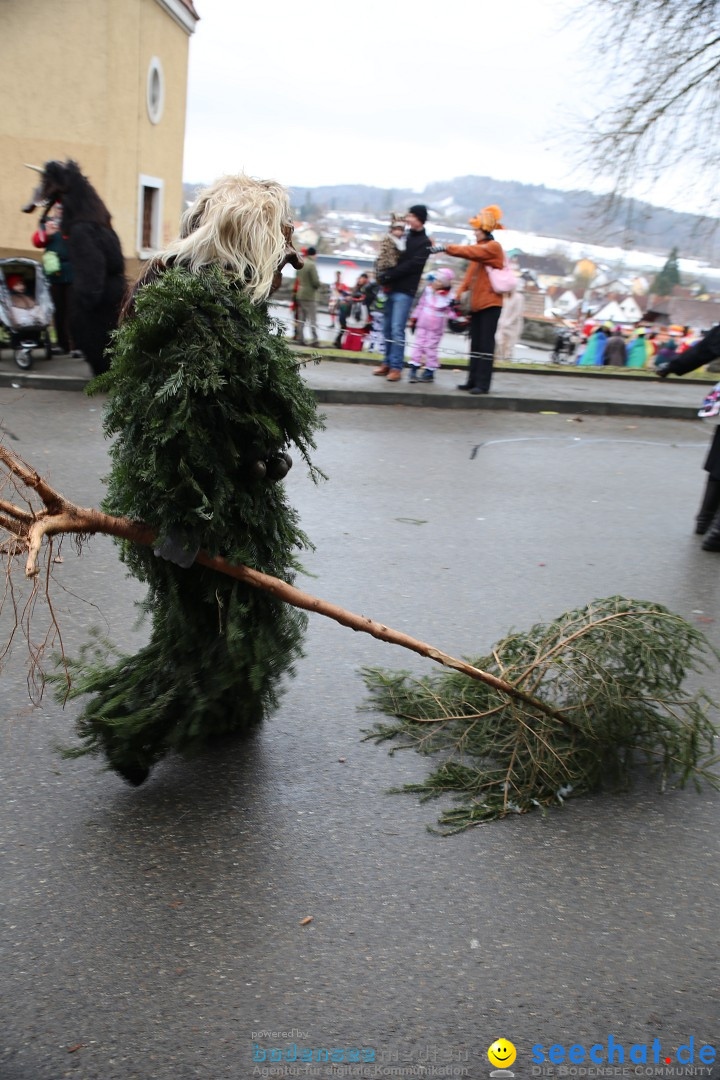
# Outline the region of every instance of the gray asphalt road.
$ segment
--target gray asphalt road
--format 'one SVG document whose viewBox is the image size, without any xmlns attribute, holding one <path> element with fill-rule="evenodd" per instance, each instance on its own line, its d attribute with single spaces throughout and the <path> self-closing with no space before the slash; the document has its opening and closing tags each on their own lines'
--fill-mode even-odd
<svg viewBox="0 0 720 1080">
<path fill-rule="evenodd" d="M 549 815 L 508 820 L 444 840 L 426 832 L 438 809 L 387 789 L 425 774 L 423 759 L 360 741 L 373 716 L 357 712 L 365 696 L 357 670 L 366 664 L 425 671 L 422 659 L 315 617 L 309 628 L 306 654 L 276 716 L 248 742 L 223 745 L 196 762 L 169 760 L 136 792 L 91 760 L 63 761 L 53 744 L 72 742 L 72 707 L 64 712 L 47 697 L 38 711 L 28 707 L 25 658 L 19 644 L 2 672 L 2 993 L 0 1003 L 1 1080 L 174 1080 L 271 1075 L 271 1047 L 371 1048 L 376 1064 L 282 1066 L 278 1076 L 487 1076 L 489 1043 L 502 1036 L 517 1045 L 516 1076 L 532 1076 L 531 1046 L 621 1045 L 659 1045 L 668 1056 L 692 1038 L 695 1066 L 702 1045 L 720 1046 L 717 927 L 720 796 L 708 791 L 659 794 L 643 783 L 634 792 L 576 801 Z M 331 479 L 316 489 L 296 465 L 287 483 L 317 550 L 307 560 L 307 589 L 458 654 L 480 653 L 505 632 L 614 592 L 663 602 L 703 627 L 720 647 L 718 556 L 703 553 L 690 529 L 701 489 L 705 433 L 685 422 L 339 407 L 330 409 L 316 460 Z M 0 416 L 11 444 L 77 502 L 97 505 L 107 464 L 98 402 L 67 393 L 0 391 Z M 111 541 L 94 539 L 80 558 L 65 544 L 54 595 L 68 652 L 74 653 L 95 624 L 123 649 L 143 638 L 133 626 L 139 589 L 124 578 Z M 705 684 L 717 693 L 717 672 Z"/>
</svg>

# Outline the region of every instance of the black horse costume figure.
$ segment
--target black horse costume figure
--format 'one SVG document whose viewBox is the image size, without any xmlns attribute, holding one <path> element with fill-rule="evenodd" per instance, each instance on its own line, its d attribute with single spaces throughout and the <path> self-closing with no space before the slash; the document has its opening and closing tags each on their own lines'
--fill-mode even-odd
<svg viewBox="0 0 720 1080">
<path fill-rule="evenodd" d="M 152 620 L 149 642 L 136 654 L 109 663 L 105 654 L 76 663 L 72 697 L 92 694 L 77 724 L 84 746 L 68 753 L 100 752 L 129 783 L 141 784 L 154 764 L 170 750 L 192 755 L 214 737 L 245 731 L 263 719 L 277 702 L 277 685 L 299 654 L 306 616 L 268 593 L 192 562 L 198 548 L 290 581 L 298 567 L 296 550 L 309 546 L 280 482 L 292 464 L 286 448 L 292 441 L 316 478 L 308 455 L 319 424 L 314 396 L 302 378 L 297 361 L 267 311 L 267 299 L 280 282 L 282 265 L 303 266 L 291 243 L 292 221 L 287 193 L 278 183 L 228 176 L 203 192 L 183 217 L 180 237 L 152 262 L 135 289 L 113 342 L 111 368 L 94 385 L 109 394 L 104 431 L 113 438 L 106 512 L 147 522 L 158 531 L 159 548 L 152 550 L 122 542 L 122 556 L 131 573 L 149 586 L 144 608 Z"/>
<path fill-rule="evenodd" d="M 716 427 L 715 432 L 703 467 L 708 474 L 700 508 L 696 518 L 695 532 L 700 535 L 708 534 L 702 544 L 703 550 L 720 551 L 720 427 Z M 667 362 L 658 366 L 658 373 L 662 379 L 671 374 L 684 375 L 708 364 L 720 356 L 720 324 L 713 327 L 683 353 L 677 354 Z"/>
<path fill-rule="evenodd" d="M 81 350 L 96 376 L 108 370 L 109 360 L 105 354 L 111 332 L 116 328 L 125 290 L 124 261 L 119 239 L 112 227 L 110 214 L 100 197 L 74 161 L 49 161 L 42 167 L 30 166 L 41 173 L 42 179 L 23 211 L 30 214 L 37 206 L 43 206 L 46 214 L 55 203 L 61 203 L 63 231 L 67 237 L 69 256 L 73 272 L 73 278 L 70 326 L 74 345 Z"/>
</svg>

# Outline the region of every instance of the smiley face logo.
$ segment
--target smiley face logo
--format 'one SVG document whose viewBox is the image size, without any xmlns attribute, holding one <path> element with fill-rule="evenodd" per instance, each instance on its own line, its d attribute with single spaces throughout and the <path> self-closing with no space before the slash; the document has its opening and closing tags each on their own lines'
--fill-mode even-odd
<svg viewBox="0 0 720 1080">
<path fill-rule="evenodd" d="M 516 1048 L 508 1039 L 500 1038 L 495 1041 L 488 1049 L 488 1060 L 494 1066 L 501 1068 L 509 1068 L 514 1062 L 516 1058 Z"/>
</svg>

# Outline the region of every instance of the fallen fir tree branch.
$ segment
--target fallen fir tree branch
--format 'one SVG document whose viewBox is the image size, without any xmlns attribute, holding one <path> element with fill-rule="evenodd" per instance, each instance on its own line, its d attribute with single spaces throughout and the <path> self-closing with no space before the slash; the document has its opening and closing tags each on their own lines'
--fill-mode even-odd
<svg viewBox="0 0 720 1080">
<path fill-rule="evenodd" d="M 96 509 L 79 507 L 55 490 L 29 465 L 5 446 L 0 445 L 0 459 L 16 482 L 38 495 L 45 508 L 35 510 L 22 508 L 6 500 L 0 500 L 0 528 L 10 533 L 11 556 L 27 551 L 25 576 L 34 580 L 39 574 L 39 558 L 44 540 L 67 534 L 86 537 L 100 533 L 151 547 L 158 541 L 158 534 L 144 523 L 106 514 Z M 406 648 L 473 679 L 487 683 L 496 692 L 514 698 L 526 706 L 554 717 L 562 725 L 565 719 L 524 689 L 406 634 L 373 620 L 311 595 L 277 578 L 246 566 L 233 564 L 200 550 L 195 559 L 197 563 L 271 593 L 284 602 L 301 609 L 325 616 L 355 631 L 369 634 L 379 640 Z M 65 671 L 69 687 L 70 675 L 66 664 Z M 53 625 L 59 630 L 53 613 Z"/>
<path fill-rule="evenodd" d="M 489 655 L 473 661 L 479 667 L 499 671 L 515 685 L 529 685 L 555 715 L 525 707 L 512 698 L 501 699 L 488 684 L 471 683 L 451 673 L 418 677 L 406 673 L 364 669 L 370 708 L 395 719 L 376 724 L 367 739 L 399 741 L 397 749 L 410 747 L 425 755 L 437 755 L 441 762 L 424 780 L 398 789 L 430 799 L 449 794 L 457 805 L 441 813 L 439 831 L 452 833 L 499 818 L 562 803 L 565 799 L 606 788 L 627 787 L 636 768 L 643 762 L 660 779 L 660 785 L 704 781 L 718 790 L 716 730 L 707 713 L 712 703 L 702 689 L 693 695 L 682 688 L 688 674 L 708 667 L 708 660 L 719 655 L 696 628 L 661 605 L 616 596 L 598 600 L 523 633 L 512 633 L 494 646 Z"/>
</svg>

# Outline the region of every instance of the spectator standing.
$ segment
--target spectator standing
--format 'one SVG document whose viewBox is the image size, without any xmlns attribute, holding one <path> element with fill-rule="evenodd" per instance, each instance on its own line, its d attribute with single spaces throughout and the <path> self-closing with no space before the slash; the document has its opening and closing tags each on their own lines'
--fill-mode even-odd
<svg viewBox="0 0 720 1080">
<path fill-rule="evenodd" d="M 646 366 L 653 368 L 655 365 L 655 359 L 661 344 L 661 341 L 657 330 L 654 330 L 647 334 L 647 347 Z"/>
<path fill-rule="evenodd" d="M 605 346 L 604 359 L 605 364 L 609 366 L 616 366 L 621 367 L 625 366 L 627 357 L 627 350 L 625 340 L 619 327 L 616 327 L 608 338 Z"/>
<path fill-rule="evenodd" d="M 451 310 L 452 298 L 451 289 L 454 275 L 449 268 L 441 268 L 422 293 L 419 301 L 411 316 L 410 325 L 414 328 L 415 336 L 409 364 L 409 382 L 434 382 L 434 371 L 439 368 L 438 352 L 442 336 L 445 330 Z M 424 364 L 425 369 L 418 378 L 417 371 Z"/>
<path fill-rule="evenodd" d="M 348 287 L 341 281 L 342 273 L 339 269 L 335 274 L 335 279 L 330 288 L 328 309 L 330 317 L 331 327 L 334 327 L 337 310 L 340 302 L 348 291 Z"/>
<path fill-rule="evenodd" d="M 671 328 L 671 333 L 679 331 L 678 340 L 678 354 L 682 354 L 690 347 L 702 338 L 705 332 L 698 333 L 686 326 L 683 327 L 675 326 Z"/>
<path fill-rule="evenodd" d="M 677 341 L 674 337 L 670 336 L 659 346 L 653 361 L 656 368 L 659 368 L 675 359 L 678 350 Z"/>
<path fill-rule="evenodd" d="M 304 342 L 304 327 L 308 324 L 311 335 L 310 346 L 319 346 L 319 342 L 317 326 L 317 297 L 321 284 L 315 260 L 317 252 L 313 246 L 307 248 L 305 255 L 305 261 L 301 269 L 297 271 L 297 278 L 298 284 L 297 299 L 300 304 L 301 313 L 297 338 L 300 342 Z"/>
<path fill-rule="evenodd" d="M 468 260 L 470 264 L 456 292 L 458 300 L 466 291 L 470 293 L 470 357 L 467 381 L 457 387 L 473 394 L 485 394 L 489 392 L 492 378 L 496 331 L 504 298 L 493 290 L 486 268 L 490 266 L 499 269 L 503 267 L 505 258 L 503 249 L 493 236 L 494 230 L 505 228 L 500 222 L 503 213 L 497 205 L 491 205 L 482 209 L 469 223 L 475 231 L 477 242 L 473 245 L 437 245 L 432 251 L 443 251 L 452 256 Z"/>
<path fill-rule="evenodd" d="M 69 330 L 72 280 L 73 276 L 66 239 L 62 234 L 61 217 L 53 215 L 41 221 L 38 229 L 32 237 L 32 243 L 36 248 L 45 249 L 42 257 L 43 269 L 48 281 L 54 308 L 54 320 L 57 342 L 57 346 L 53 348 L 53 352 L 66 354 L 71 352 L 72 344 Z"/>
<path fill-rule="evenodd" d="M 297 273 L 296 274 L 292 289 L 292 298 L 290 306 L 293 322 L 293 340 L 300 343 L 303 343 L 303 326 L 304 318 L 298 295 L 300 282 Z M 306 254 L 303 252 L 303 259 Z"/>
<path fill-rule="evenodd" d="M 626 366 L 629 368 L 644 368 L 647 364 L 650 358 L 654 355 L 654 351 L 646 339 L 644 328 L 639 328 L 636 335 L 627 347 L 627 359 Z"/>
<path fill-rule="evenodd" d="M 366 310 L 363 317 L 367 323 L 367 316 L 372 309 L 377 292 L 377 286 L 371 279 L 370 275 L 363 271 L 359 276 L 351 294 L 351 302 L 353 305 L 358 304 L 362 305 Z"/>
<path fill-rule="evenodd" d="M 375 300 L 370 313 L 370 324 L 366 340 L 366 349 L 370 352 L 384 356 L 385 352 L 384 319 L 384 310 L 386 299 L 386 294 L 384 290 L 376 286 Z"/>
<path fill-rule="evenodd" d="M 515 348 L 520 339 L 524 325 L 524 306 L 525 302 L 524 291 L 525 281 L 518 272 L 518 286 L 514 291 L 503 296 L 503 303 L 496 331 L 496 346 L 495 355 L 497 360 L 508 361 L 512 360 Z M 513 268 L 518 271 L 518 267 L 516 263 Z"/>
<path fill-rule="evenodd" d="M 339 328 L 334 343 L 335 348 L 342 348 L 344 335 L 348 328 L 348 317 L 350 316 L 352 308 L 352 296 L 355 287 L 341 285 L 336 310 Z"/>
<path fill-rule="evenodd" d="M 578 358 L 577 364 L 580 366 L 603 366 L 605 362 L 605 352 L 608 338 L 606 326 L 598 326 L 589 337 L 585 348 Z"/>
<path fill-rule="evenodd" d="M 406 326 L 410 312 L 432 245 L 424 227 L 428 216 L 427 207 L 421 204 L 410 206 L 406 219 L 408 230 L 404 252 L 400 252 L 397 264 L 379 274 L 379 285 L 388 287 L 384 308 L 385 362 L 373 371 L 373 375 L 386 376 L 388 382 L 401 381 L 404 359 Z"/>
<path fill-rule="evenodd" d="M 364 347 L 366 339 L 372 328 L 372 311 L 375 301 L 377 290 L 375 283 L 371 281 L 369 274 L 364 272 L 359 275 L 355 285 L 343 305 L 346 310 L 345 319 L 346 330 L 343 332 L 341 348 L 359 351 Z"/>
</svg>

